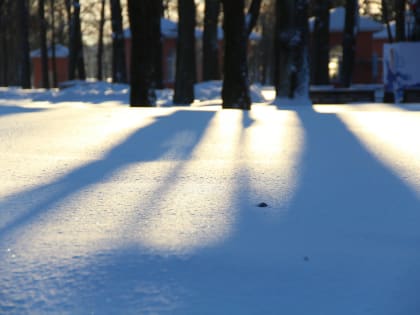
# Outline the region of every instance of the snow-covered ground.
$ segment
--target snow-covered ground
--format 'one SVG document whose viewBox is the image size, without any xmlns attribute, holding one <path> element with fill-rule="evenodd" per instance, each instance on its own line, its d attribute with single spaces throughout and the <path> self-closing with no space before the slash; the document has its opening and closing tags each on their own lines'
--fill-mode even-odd
<svg viewBox="0 0 420 315">
<path fill-rule="evenodd" d="M 25 91 L 0 88 L 0 314 L 278 314 L 299 315 L 420 314 L 420 112 L 420 105 L 369 104 L 294 106 L 271 105 L 262 98 L 274 95 L 270 89 L 254 86 L 252 111 L 221 110 L 219 97 L 220 83 L 213 82 L 197 86 L 197 101 L 192 106 L 170 107 L 171 91 L 159 91 L 159 108 L 128 108 L 127 87 L 95 83 L 80 84 L 62 91 Z M 258 207 L 263 201 L 268 207 Z"/>
</svg>

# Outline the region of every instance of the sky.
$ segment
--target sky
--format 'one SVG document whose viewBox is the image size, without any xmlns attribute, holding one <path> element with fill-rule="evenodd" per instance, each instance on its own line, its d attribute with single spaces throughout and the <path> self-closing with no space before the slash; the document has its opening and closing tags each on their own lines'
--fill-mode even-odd
<svg viewBox="0 0 420 315">
<path fill-rule="evenodd" d="M 254 86 L 252 111 L 221 110 L 220 83 L 211 82 L 196 86 L 197 101 L 190 106 L 175 107 L 170 104 L 170 91 L 159 91 L 159 108 L 129 108 L 128 103 L 128 86 L 88 82 L 62 91 L 22 90 L 15 88 L 0 88 L 0 168 L 2 172 L 0 193 L 0 314 L 342 314 L 399 314 L 416 315 L 420 312 L 419 291 L 420 193 L 420 104 L 408 104 L 286 105 L 272 102 L 273 89 Z"/>
</svg>

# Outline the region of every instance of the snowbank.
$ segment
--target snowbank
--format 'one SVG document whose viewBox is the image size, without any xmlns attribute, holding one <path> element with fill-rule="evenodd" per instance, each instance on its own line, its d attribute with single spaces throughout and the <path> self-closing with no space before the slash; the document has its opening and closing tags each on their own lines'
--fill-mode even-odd
<svg viewBox="0 0 420 315">
<path fill-rule="evenodd" d="M 125 84 L 116 84 L 100 81 L 86 81 L 74 80 L 65 82 L 60 85 L 61 89 L 53 89 L 49 90 L 41 89 L 23 90 L 16 87 L 0 89 L 0 98 L 9 99 L 31 99 L 35 101 L 46 101 L 54 103 L 61 102 L 85 102 L 95 104 L 112 101 L 124 104 L 129 104 L 129 85 Z M 205 101 L 216 101 L 221 103 L 221 97 L 222 81 L 209 81 L 195 84 L 195 96 L 196 100 L 195 104 Z M 157 106 L 162 107 L 173 105 L 173 89 L 156 90 L 157 98 Z M 251 98 L 253 103 L 261 103 L 266 101 L 260 85 L 255 84 L 250 87 Z"/>
</svg>

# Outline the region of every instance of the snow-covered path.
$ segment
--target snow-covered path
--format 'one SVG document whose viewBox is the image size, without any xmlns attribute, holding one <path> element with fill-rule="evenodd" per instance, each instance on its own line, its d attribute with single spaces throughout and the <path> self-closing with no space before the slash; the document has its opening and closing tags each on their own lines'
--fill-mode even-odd
<svg viewBox="0 0 420 315">
<path fill-rule="evenodd" d="M 0 100 L 0 248 L 0 314 L 341 314 L 399 314 L 414 315 L 420 313 L 420 150 L 420 106 L 402 107 L 380 104 L 276 108 L 266 104 L 255 105 L 251 111 L 221 110 L 217 105 L 134 109 L 120 103 L 30 102 L 23 100 Z M 260 202 L 268 203 L 268 207 L 257 207 Z"/>
</svg>

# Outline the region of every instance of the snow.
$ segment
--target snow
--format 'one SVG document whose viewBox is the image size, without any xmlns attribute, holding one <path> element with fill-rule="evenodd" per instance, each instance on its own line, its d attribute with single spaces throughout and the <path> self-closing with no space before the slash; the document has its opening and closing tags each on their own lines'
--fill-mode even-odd
<svg viewBox="0 0 420 315">
<path fill-rule="evenodd" d="M 337 7 L 330 10 L 330 24 L 329 28 L 330 32 L 341 32 L 344 30 L 345 12 L 345 7 Z M 384 26 L 380 23 L 376 22 L 375 20 L 368 16 L 360 15 L 358 21 L 359 21 L 358 30 L 360 32 L 376 32 L 382 30 Z M 309 20 L 309 27 L 312 32 L 314 26 L 315 18 L 311 17 Z"/>
<path fill-rule="evenodd" d="M 161 18 L 161 33 L 164 38 L 177 38 L 178 36 L 178 23 L 169 19 L 165 18 Z M 197 28 L 196 27 L 195 34 L 195 35 L 197 39 L 201 39 L 203 31 Z M 126 28 L 124 31 L 124 37 L 127 38 L 131 38 L 131 32 L 130 28 Z"/>
<path fill-rule="evenodd" d="M 376 39 L 388 39 L 388 34 L 386 24 L 384 24 L 384 28 L 382 31 L 376 32 L 373 34 L 373 38 Z M 392 35 L 392 38 L 395 38 L 396 34 L 396 26 L 395 21 L 390 21 L 389 23 L 391 35 Z M 409 23 L 407 23 L 406 22 L 405 27 L 406 36 L 409 36 L 410 29 L 409 28 Z"/>
<path fill-rule="evenodd" d="M 161 18 L 161 32 L 163 37 L 168 38 L 178 38 L 178 25 L 176 21 L 170 20 L 165 18 Z M 195 36 L 197 40 L 201 40 L 203 36 L 203 30 L 197 27 L 195 30 Z M 219 26 L 217 30 L 217 36 L 218 40 L 223 40 L 224 34 L 223 28 Z M 261 39 L 261 35 L 255 32 L 251 32 L 249 39 L 256 41 Z M 124 30 L 124 38 L 131 38 L 131 31 L 129 27 Z"/>
<path fill-rule="evenodd" d="M 58 58 L 62 57 L 60 58 L 68 57 L 69 55 L 69 49 L 66 47 L 60 44 L 56 44 L 55 47 L 55 56 Z M 37 50 L 32 51 L 30 55 L 32 58 L 35 57 L 41 57 L 41 49 L 37 49 Z M 47 49 L 48 55 L 50 57 L 52 57 L 52 51 L 53 53 L 52 47 L 48 47 L 48 51 Z"/>
<path fill-rule="evenodd" d="M 286 104 L 274 99 L 272 87 L 253 86 L 253 92 L 266 101 L 253 104 L 252 111 L 221 110 L 219 95 L 220 82 L 207 82 L 196 87 L 197 101 L 191 106 L 169 106 L 169 91 L 159 91 L 161 108 L 130 108 L 127 104 L 127 86 L 93 82 L 76 82 L 62 91 L 24 90 L 17 88 L 0 88 L 0 167 L 2 171 L 0 192 L 0 314 L 332 314 L 350 315 L 359 314 L 419 314 L 420 252 L 418 248 L 420 240 L 420 104 L 398 105 L 376 103 L 371 104 L 325 105 Z M 263 201 L 269 207 L 257 207 Z"/>
</svg>

